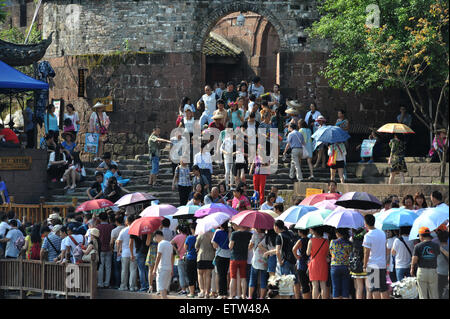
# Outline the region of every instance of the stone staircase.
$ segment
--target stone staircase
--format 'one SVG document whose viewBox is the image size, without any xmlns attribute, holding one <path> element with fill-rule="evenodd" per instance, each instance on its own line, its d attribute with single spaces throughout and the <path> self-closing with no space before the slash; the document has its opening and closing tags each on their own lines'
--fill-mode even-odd
<svg viewBox="0 0 450 319">
<path fill-rule="evenodd" d="M 177 190 L 173 191 L 171 186 L 173 177 L 171 163 L 168 157 L 168 151 L 164 149 L 160 162 L 160 173 L 157 180 L 162 184 L 156 188 L 150 188 L 148 184 L 149 170 L 148 155 L 137 155 L 134 160 L 123 160 L 117 161 L 119 169 L 123 177 L 131 179 L 125 188 L 131 192 L 147 192 L 153 195 L 162 203 L 170 204 L 175 206 L 179 206 L 179 196 Z M 51 197 L 46 203 L 53 204 L 66 205 L 72 203 L 73 198 L 77 199 L 78 204 L 88 200 L 86 190 L 92 185 L 95 180 L 94 174 L 96 165 L 93 163 L 85 163 L 85 167 L 87 175 L 86 180 L 79 184 L 73 193 L 66 194 L 62 187 L 54 188 L 49 191 Z M 280 156 L 279 163 L 279 167 L 276 173 L 268 176 L 266 183 L 266 192 L 269 191 L 271 186 L 276 186 L 280 190 L 293 190 L 293 182 L 289 177 L 289 163 L 282 162 Z M 213 170 L 215 175 L 213 175 L 213 185 L 217 185 L 220 181 L 224 180 L 224 169 L 223 164 L 213 164 Z M 314 170 L 315 177 L 314 182 L 327 182 L 330 177 L 329 169 L 318 168 Z M 348 172 L 347 183 L 362 183 L 365 181 L 361 178 L 357 178 L 354 173 Z M 305 160 L 303 163 L 302 170 L 304 178 L 309 177 L 309 170 Z M 252 176 L 247 174 L 246 178 L 249 189 L 249 195 L 253 188 L 253 183 Z"/>
</svg>

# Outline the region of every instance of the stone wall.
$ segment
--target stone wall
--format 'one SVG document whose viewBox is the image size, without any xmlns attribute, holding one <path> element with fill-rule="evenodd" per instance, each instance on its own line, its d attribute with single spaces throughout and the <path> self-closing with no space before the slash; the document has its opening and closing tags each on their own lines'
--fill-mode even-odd
<svg viewBox="0 0 450 319">
<path fill-rule="evenodd" d="M 407 167 L 408 171 L 405 175 L 405 183 L 410 184 L 417 184 L 440 183 L 440 163 L 407 163 Z M 371 164 L 350 164 L 346 167 L 348 172 L 356 175 L 356 176 L 364 179 L 366 183 L 373 184 L 387 184 L 390 173 L 389 166 L 387 163 L 373 163 Z M 449 183 L 449 166 L 447 163 L 445 182 Z M 399 183 L 401 178 L 397 174 L 396 178 L 396 182 Z"/>
<path fill-rule="evenodd" d="M 14 202 L 21 204 L 30 204 L 39 203 L 40 197 L 47 197 L 47 175 L 46 171 L 47 165 L 47 152 L 42 150 L 22 149 L 8 149 L 2 148 L 0 151 L 0 157 L 31 156 L 32 158 L 31 170 L 0 170 L 1 179 L 6 183 L 9 195 L 14 197 Z"/>
<path fill-rule="evenodd" d="M 109 140 L 105 145 L 105 151 L 111 151 L 117 159 L 132 158 L 136 155 L 148 153 L 147 140 L 154 127 L 159 126 L 162 131 L 162 135 L 166 137 L 175 126 L 175 122 L 180 101 L 184 95 L 198 98 L 202 86 L 199 77 L 200 56 L 188 53 L 131 53 L 127 54 L 93 55 L 54 58 L 49 60 L 56 72 L 56 77 L 51 80 L 50 87 L 50 98 L 63 98 L 68 103 L 72 103 L 79 114 L 82 123 L 77 143 L 83 144 L 89 118 L 92 112 L 91 108 L 94 98 L 112 96 L 114 105 L 114 111 L 108 114 L 111 120 Z M 86 98 L 78 98 L 77 81 L 78 68 L 86 68 Z"/>
</svg>

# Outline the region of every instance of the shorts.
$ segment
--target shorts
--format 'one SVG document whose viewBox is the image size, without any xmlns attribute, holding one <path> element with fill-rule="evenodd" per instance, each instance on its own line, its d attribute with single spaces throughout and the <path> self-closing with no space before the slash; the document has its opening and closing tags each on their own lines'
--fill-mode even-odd
<svg viewBox="0 0 450 319">
<path fill-rule="evenodd" d="M 213 266 L 212 261 L 206 260 L 202 260 L 197 262 L 197 269 L 201 270 L 214 269 L 214 264 Z"/>
<path fill-rule="evenodd" d="M 246 163 L 234 163 L 232 168 L 232 172 L 234 176 L 236 176 L 238 175 L 238 171 L 243 169 L 246 174 L 248 173 L 248 164 Z"/>
<path fill-rule="evenodd" d="M 367 274 L 366 284 L 370 291 L 371 292 L 384 292 L 388 290 L 387 284 L 386 281 L 386 269 L 379 269 L 375 268 L 367 267 Z"/>
<path fill-rule="evenodd" d="M 345 161 L 336 161 L 336 164 L 329 167 L 332 169 L 345 168 Z"/>
<path fill-rule="evenodd" d="M 159 173 L 159 157 L 157 156 L 152 156 L 151 159 L 151 174 L 155 175 Z"/>
<path fill-rule="evenodd" d="M 247 278 L 247 260 L 230 260 L 230 278 L 235 279 L 237 279 L 237 273 L 239 270 L 239 275 L 241 279 L 243 279 Z"/>
<path fill-rule="evenodd" d="M 270 273 L 275 273 L 276 271 L 277 262 L 277 258 L 276 255 L 270 255 L 268 259 L 268 266 L 267 271 Z"/>
<path fill-rule="evenodd" d="M 158 270 L 157 273 L 156 277 L 157 291 L 159 292 L 163 290 L 168 290 L 171 280 L 171 270 Z"/>
<path fill-rule="evenodd" d="M 301 286 L 302 292 L 304 294 L 308 293 L 311 291 L 310 284 L 309 276 L 306 274 L 306 270 L 303 270 L 297 269 L 296 275 L 297 279 Z"/>
</svg>

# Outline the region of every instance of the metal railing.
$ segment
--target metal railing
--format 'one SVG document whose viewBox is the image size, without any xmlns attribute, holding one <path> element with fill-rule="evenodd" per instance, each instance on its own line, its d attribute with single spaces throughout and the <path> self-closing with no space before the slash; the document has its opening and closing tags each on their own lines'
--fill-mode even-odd
<svg viewBox="0 0 450 319">
<path fill-rule="evenodd" d="M 0 259 L 0 290 L 5 291 L 19 291 L 19 299 L 23 299 L 25 293 L 29 291 L 35 293 L 40 293 L 43 300 L 50 294 L 65 296 L 67 299 L 70 296 L 95 298 L 97 287 L 97 266 L 96 262 L 79 264 L 58 264 L 53 262 L 49 262 L 36 260 L 26 260 L 20 259 Z"/>
</svg>

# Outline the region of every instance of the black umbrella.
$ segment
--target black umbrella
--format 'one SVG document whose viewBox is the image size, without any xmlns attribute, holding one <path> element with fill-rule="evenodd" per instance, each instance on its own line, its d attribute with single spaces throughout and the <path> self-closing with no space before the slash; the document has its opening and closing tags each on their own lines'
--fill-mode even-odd
<svg viewBox="0 0 450 319">
<path fill-rule="evenodd" d="M 343 195 L 337 200 L 335 204 L 346 208 L 350 208 L 364 210 L 379 209 L 382 207 L 382 203 L 375 196 L 365 192 L 348 192 Z"/>
</svg>

